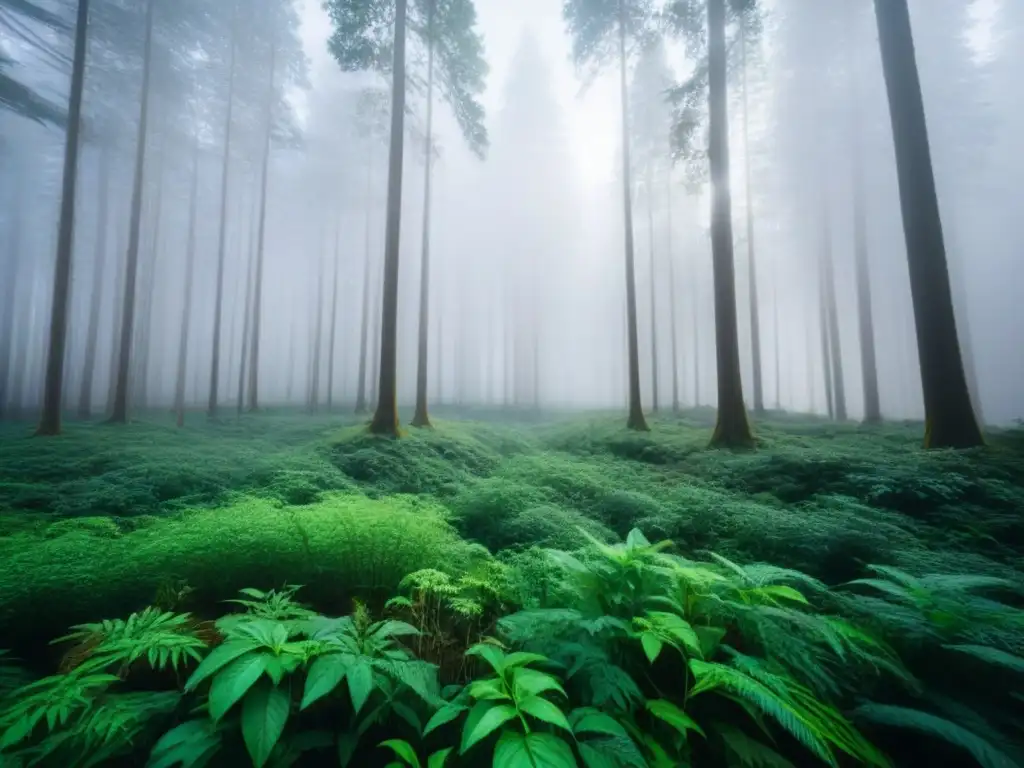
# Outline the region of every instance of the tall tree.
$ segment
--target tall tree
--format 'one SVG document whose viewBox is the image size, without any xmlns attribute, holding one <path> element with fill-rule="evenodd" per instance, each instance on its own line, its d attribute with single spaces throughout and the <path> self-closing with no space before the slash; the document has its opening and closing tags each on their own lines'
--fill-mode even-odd
<svg viewBox="0 0 1024 768">
<path fill-rule="evenodd" d="M 755 414 L 760 415 L 764 413 L 763 375 L 761 349 L 761 336 L 755 251 L 755 238 L 749 129 L 749 104 L 747 40 L 747 24 L 739 23 L 739 38 L 743 119 L 742 120 L 742 134 L 744 158 L 744 179 L 748 273 L 753 395 Z"/>
<path fill-rule="evenodd" d="M 727 101 L 726 0 L 707 0 L 708 47 L 709 141 L 709 162 L 712 188 L 711 235 L 714 289 L 718 394 L 718 417 L 711 445 L 726 447 L 743 447 L 753 445 L 753 440 L 744 404 L 739 356 L 732 227 L 731 194 L 729 188 L 729 158 Z"/>
<path fill-rule="evenodd" d="M 196 237 L 200 157 L 200 141 L 197 135 L 194 140 L 191 187 L 189 199 L 188 232 L 182 313 L 180 326 L 178 356 L 177 361 L 174 405 L 176 416 L 176 423 L 179 428 L 184 426 L 185 396 L 189 339 L 191 323 L 194 287 L 194 277 L 196 250 Z"/>
<path fill-rule="evenodd" d="M 91 415 L 92 397 L 99 332 L 100 316 L 104 293 L 104 274 L 107 258 L 107 237 L 109 228 L 108 215 L 110 192 L 110 151 L 104 147 L 99 153 L 97 180 L 97 200 L 96 239 L 93 256 L 94 260 L 90 304 L 86 337 L 85 357 L 77 409 L 78 417 L 87 420 Z"/>
<path fill-rule="evenodd" d="M 632 188 L 628 71 L 628 43 L 642 42 L 649 38 L 653 11 L 652 0 L 564 0 L 563 13 L 573 40 L 573 57 L 577 67 L 597 68 L 617 57 L 620 91 L 622 175 L 625 259 L 629 411 L 627 428 L 643 431 L 649 430 L 642 408 L 640 384 Z"/>
<path fill-rule="evenodd" d="M 65 354 L 73 250 L 78 154 L 80 144 L 82 96 L 84 91 L 86 54 L 88 47 L 89 0 L 78 0 L 74 54 L 68 111 L 60 220 L 51 312 L 49 347 L 44 387 L 42 415 L 37 431 L 37 435 L 55 435 L 60 434 Z"/>
<path fill-rule="evenodd" d="M 392 77 L 391 118 L 388 175 L 388 187 L 377 407 L 369 429 L 376 434 L 398 435 L 397 391 L 397 330 L 398 286 L 407 76 L 407 30 L 413 30 L 417 40 L 435 54 L 431 68 L 436 64 L 442 97 L 452 108 L 459 126 L 471 149 L 482 155 L 487 143 L 487 134 L 483 122 L 483 110 L 477 99 L 483 88 L 487 68 L 483 59 L 481 39 L 476 29 L 476 13 L 473 0 L 326 0 L 325 5 L 336 28 L 329 42 L 329 50 L 345 71 L 373 69 Z M 424 323 L 429 318 L 420 314 Z"/>
<path fill-rule="evenodd" d="M 148 138 L 148 121 L 150 102 L 150 86 L 153 62 L 154 0 L 147 0 L 146 11 L 142 83 L 136 145 L 136 151 L 129 230 L 129 241 L 124 273 L 123 302 L 119 331 L 120 336 L 117 358 L 117 370 L 110 422 L 125 424 L 128 419 L 128 400 L 131 351 L 135 319 L 136 291 L 141 226 L 143 187 Z"/>
<path fill-rule="evenodd" d="M 924 447 L 966 448 L 983 444 L 983 437 L 972 406 L 958 339 L 944 242 L 907 0 L 875 0 L 874 4 L 896 156 L 897 173 L 911 284 L 926 421 Z"/>
<path fill-rule="evenodd" d="M 331 306 L 328 333 L 328 350 L 327 371 L 326 404 L 328 410 L 332 409 L 333 403 L 335 360 L 339 283 L 340 264 L 341 236 L 340 220 L 339 223 L 339 230 L 336 234 L 333 264 Z"/>
<path fill-rule="evenodd" d="M 831 366 L 831 388 L 834 399 L 834 418 L 841 422 L 847 420 L 847 413 L 842 348 L 839 327 L 834 268 L 832 235 L 829 206 L 823 195 L 822 218 L 822 239 L 819 266 L 828 338 L 828 347 Z"/>
</svg>

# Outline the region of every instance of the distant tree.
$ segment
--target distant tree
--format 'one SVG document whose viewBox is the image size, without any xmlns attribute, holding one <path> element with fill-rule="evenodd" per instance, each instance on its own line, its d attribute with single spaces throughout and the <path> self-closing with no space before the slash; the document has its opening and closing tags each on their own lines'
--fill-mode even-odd
<svg viewBox="0 0 1024 768">
<path fill-rule="evenodd" d="M 895 149 L 903 223 L 909 266 L 926 420 L 924 447 L 966 448 L 981 445 L 984 441 L 972 405 L 959 344 L 940 216 L 907 0 L 875 0 L 874 4 Z"/>
<path fill-rule="evenodd" d="M 828 337 L 828 356 L 824 363 L 827 369 L 826 374 L 829 384 L 827 389 L 831 394 L 830 416 L 841 422 L 847 420 L 847 412 L 842 348 L 839 327 L 834 268 L 832 230 L 827 196 L 823 194 L 821 215 L 822 239 L 818 263 L 824 313 L 823 318 L 824 326 L 823 331 Z"/>
<path fill-rule="evenodd" d="M 100 315 L 104 294 L 104 275 L 107 259 L 107 248 L 109 225 L 108 216 L 111 188 L 110 174 L 111 152 L 105 147 L 100 153 L 98 161 L 97 184 L 97 197 L 96 240 L 93 252 L 93 274 L 91 284 L 92 294 L 87 325 L 85 357 L 77 409 L 78 417 L 86 420 L 91 417 L 92 397 L 99 332 Z"/>
<path fill-rule="evenodd" d="M 195 262 L 196 252 L 200 156 L 200 141 L 198 134 L 194 139 L 188 219 L 188 237 L 186 249 L 186 260 L 184 280 L 184 292 L 179 337 L 179 344 L 176 371 L 174 403 L 177 424 L 179 428 L 184 426 L 185 394 L 189 339 L 193 306 Z"/>
<path fill-rule="evenodd" d="M 595 70 L 617 58 L 619 71 L 622 136 L 622 169 L 625 248 L 629 401 L 628 428 L 643 431 L 649 429 L 643 413 L 640 384 L 633 214 L 628 72 L 630 49 L 637 44 L 643 45 L 650 40 L 653 32 L 654 10 L 653 0 L 564 0 L 563 14 L 573 41 L 573 58 L 578 68 L 588 67 Z"/>
<path fill-rule="evenodd" d="M 431 73 L 436 59 L 442 95 L 451 106 L 464 135 L 472 148 L 482 150 L 487 141 L 482 108 L 475 98 L 482 92 L 486 66 L 482 56 L 482 44 L 476 29 L 476 10 L 471 0 L 324 0 L 335 28 L 328 48 L 344 71 L 373 70 L 392 77 L 391 115 L 386 236 L 381 328 L 379 390 L 377 408 L 369 429 L 376 434 L 398 435 L 397 390 L 397 328 L 398 286 L 407 76 L 406 53 L 408 28 L 432 52 Z"/>
<path fill-rule="evenodd" d="M 78 7 L 71 83 L 70 87 L 63 173 L 63 180 L 56 263 L 54 277 L 48 355 L 44 386 L 42 413 L 37 435 L 58 435 L 61 430 L 61 412 L 63 396 L 65 351 L 67 334 L 71 271 L 73 254 L 78 156 L 80 146 L 82 99 L 84 90 L 86 57 L 88 46 L 89 0 L 78 0 Z"/>
</svg>

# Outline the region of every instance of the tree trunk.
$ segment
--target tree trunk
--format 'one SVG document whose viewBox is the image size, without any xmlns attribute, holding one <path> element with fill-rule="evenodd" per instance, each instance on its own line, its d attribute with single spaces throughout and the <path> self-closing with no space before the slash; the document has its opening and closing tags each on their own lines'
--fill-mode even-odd
<svg viewBox="0 0 1024 768">
<path fill-rule="evenodd" d="M 339 221 L 339 231 L 336 236 L 333 271 L 331 308 L 328 338 L 327 371 L 326 405 L 329 412 L 333 405 L 336 336 L 337 326 L 338 288 L 340 265 L 340 250 L 341 234 Z"/>
<path fill-rule="evenodd" d="M 653 210 L 654 201 L 653 188 L 653 174 L 648 170 L 647 177 L 649 249 L 650 273 L 649 277 L 650 299 L 651 348 L 652 384 L 652 412 L 657 413 L 659 409 L 658 384 L 658 361 L 656 297 L 656 259 L 654 217 Z"/>
<path fill-rule="evenodd" d="M 16 320 L 15 309 L 18 296 L 17 291 L 22 261 L 20 252 L 22 246 L 24 203 L 24 194 L 20 186 L 15 191 L 11 222 L 9 230 L 8 252 L 3 279 L 2 320 L 0 320 L 0 419 L 6 418 L 8 408 L 8 387 L 15 367 L 13 358 Z"/>
<path fill-rule="evenodd" d="M 694 263 L 693 276 L 692 307 L 693 332 L 694 376 L 694 407 L 699 409 L 701 402 L 701 380 L 700 353 L 701 349 L 700 340 L 699 301 L 698 277 L 696 265 Z"/>
<path fill-rule="evenodd" d="M 153 216 L 154 220 L 148 268 L 143 273 L 144 294 L 143 311 L 135 344 L 138 349 L 137 359 L 137 369 L 134 376 L 136 389 L 135 401 L 143 411 L 149 407 L 150 352 L 151 348 L 150 339 L 154 313 L 154 296 L 156 284 L 156 271 L 159 259 L 163 204 L 165 157 L 164 141 L 158 148 L 159 156 L 156 175 L 157 194 L 155 198 Z"/>
<path fill-rule="evenodd" d="M 221 188 L 218 255 L 210 378 L 207 417 L 213 419 L 217 417 L 220 359 L 220 350 L 223 303 L 223 290 L 226 248 L 226 226 L 228 214 L 229 179 L 234 97 L 236 73 L 237 23 L 237 0 L 233 0 L 232 21 L 232 33 L 228 98 L 224 142 Z"/>
<path fill-rule="evenodd" d="M 781 375 L 780 342 L 779 309 L 777 284 L 779 278 L 776 274 L 773 279 L 773 300 L 774 352 L 775 396 L 775 411 L 781 410 Z"/>
<path fill-rule="evenodd" d="M 821 270 L 826 309 L 832 372 L 832 383 L 836 421 L 845 422 L 848 417 L 846 403 L 841 341 L 839 329 L 832 246 L 830 215 L 826 204 L 823 214 L 824 227 Z"/>
<path fill-rule="evenodd" d="M 627 428 L 640 431 L 649 431 L 643 412 L 640 388 L 639 353 L 635 272 L 630 143 L 628 86 L 627 80 L 626 27 L 626 13 L 624 0 L 619 0 L 619 49 L 622 137 L 623 189 L 627 314 L 628 367 L 629 373 L 629 409 Z"/>
<path fill-rule="evenodd" d="M 711 233 L 713 266 L 718 394 L 718 417 L 711 444 L 717 447 L 751 447 L 753 440 L 744 404 L 740 366 L 734 266 L 729 161 L 727 103 L 727 56 L 725 38 L 726 13 L 725 0 L 708 0 L 709 112 L 709 156 L 712 191 Z"/>
<path fill-rule="evenodd" d="M 357 393 L 355 411 L 358 415 L 367 411 L 366 395 L 369 324 L 370 316 L 369 312 L 371 289 L 371 242 L 372 202 L 372 146 L 367 151 L 367 177 L 365 238 L 364 268 L 362 294 L 362 309 L 358 371 Z"/>
<path fill-rule="evenodd" d="M 672 226 L 671 165 L 669 165 L 666 174 L 666 201 L 667 205 L 666 222 L 668 264 L 669 278 L 670 339 L 671 347 L 672 383 L 672 409 L 674 413 L 678 413 L 680 409 L 679 380 L 679 368 L 677 334 L 676 293 L 677 289 L 674 265 Z"/>
<path fill-rule="evenodd" d="M 944 243 L 915 54 L 907 0 L 875 0 L 875 10 L 894 141 L 903 222 L 909 266 L 925 412 L 925 447 L 965 448 L 982 445 L 984 440 L 972 407 L 959 344 Z"/>
<path fill-rule="evenodd" d="M 832 356 L 830 347 L 829 326 L 829 315 L 826 285 L 821 257 L 819 255 L 818 264 L 819 323 L 821 338 L 822 369 L 827 410 L 829 419 L 836 419 L 836 413 L 833 386 L 833 368 L 831 360 Z"/>
<path fill-rule="evenodd" d="M 372 433 L 399 436 L 397 405 L 397 317 L 403 163 L 404 155 L 404 117 L 406 98 L 406 32 L 407 0 L 396 0 L 396 9 L 389 159 L 386 240 L 382 303 L 379 387 L 377 408 L 369 429 Z"/>
<path fill-rule="evenodd" d="M 51 311 L 49 346 L 40 423 L 36 435 L 60 435 L 63 382 L 73 248 L 78 156 L 80 140 L 81 114 L 88 42 L 89 0 L 78 0 L 78 7 L 64 159 L 61 209 Z"/>
<path fill-rule="evenodd" d="M 864 400 L 864 422 L 870 424 L 882 422 L 873 319 L 873 307 L 868 257 L 864 178 L 862 169 L 858 121 L 854 128 L 853 195 L 854 243 L 858 308 L 858 321 Z"/>
<path fill-rule="evenodd" d="M 97 197 L 98 203 L 92 284 L 92 294 L 89 313 L 84 364 L 77 411 L 79 419 L 88 420 L 91 416 L 92 397 L 101 311 L 103 300 L 104 275 L 106 262 L 110 189 L 110 164 L 109 151 L 103 147 L 100 154 L 97 177 L 98 183 Z"/>
<path fill-rule="evenodd" d="M 243 308 L 243 327 L 237 390 L 236 411 L 236 416 L 240 418 L 245 403 L 245 385 L 248 372 L 248 365 L 251 328 L 250 324 L 254 276 L 254 254 L 252 248 L 252 234 L 250 231 L 250 239 L 246 264 L 246 271 L 245 292 Z"/>
<path fill-rule="evenodd" d="M 428 413 L 427 392 L 430 264 L 430 229 L 432 150 L 434 49 L 433 41 L 434 27 L 435 0 L 430 0 L 428 8 L 428 64 L 426 120 L 423 227 L 421 269 L 416 403 L 414 415 L 411 424 L 417 427 L 431 427 Z"/>
<path fill-rule="evenodd" d="M 740 41 L 743 115 L 742 130 L 744 149 L 744 160 L 746 211 L 746 232 L 747 236 L 750 319 L 754 413 L 761 416 L 764 412 L 760 324 L 755 251 L 753 205 L 752 199 L 749 130 L 749 116 L 746 45 L 746 25 L 741 21 L 739 25 L 740 29 Z"/>
<path fill-rule="evenodd" d="M 152 65 L 153 16 L 155 0 L 148 0 L 147 9 L 142 90 L 129 231 L 129 241 L 125 269 L 123 305 L 120 332 L 117 377 L 114 393 L 114 399 L 110 423 L 126 424 L 128 419 L 128 398 L 132 340 L 134 331 L 136 292 L 146 154 L 148 134 L 149 94 Z"/>
<path fill-rule="evenodd" d="M 198 195 L 200 155 L 200 146 L 198 136 L 195 140 L 189 207 L 188 241 L 187 246 L 184 295 L 178 354 L 175 393 L 175 401 L 176 423 L 179 428 L 184 426 L 185 398 L 185 386 L 187 369 L 188 347 L 193 298 L 196 248 L 197 207 Z"/>
<path fill-rule="evenodd" d="M 270 78 L 267 100 L 266 129 L 264 139 L 261 178 L 261 188 L 255 282 L 255 292 L 253 307 L 252 351 L 249 368 L 249 410 L 257 410 L 259 406 L 259 368 L 261 345 L 263 281 L 266 227 L 267 197 L 271 143 L 273 122 L 273 107 L 275 98 L 274 81 L 276 70 L 276 41 L 271 45 Z"/>
<path fill-rule="evenodd" d="M 317 281 L 317 299 L 315 312 L 314 333 L 312 348 L 309 395 L 309 413 L 316 413 L 318 409 L 320 392 L 319 388 L 320 382 L 320 360 L 322 345 L 324 290 L 325 256 L 321 254 L 319 269 L 319 277 Z"/>
</svg>

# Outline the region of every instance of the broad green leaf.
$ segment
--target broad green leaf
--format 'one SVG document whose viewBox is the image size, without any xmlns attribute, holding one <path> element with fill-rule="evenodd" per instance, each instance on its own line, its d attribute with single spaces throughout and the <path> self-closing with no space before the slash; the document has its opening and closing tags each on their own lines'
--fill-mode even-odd
<svg viewBox="0 0 1024 768">
<path fill-rule="evenodd" d="M 585 768 L 620 768 L 620 762 L 606 752 L 585 742 L 578 744 L 579 752 L 584 764 Z"/>
<path fill-rule="evenodd" d="M 240 593 L 248 596 L 258 600 L 262 600 L 266 598 L 266 593 L 254 588 L 244 588 L 239 590 Z"/>
<path fill-rule="evenodd" d="M 563 712 L 551 702 L 538 696 L 530 696 L 519 701 L 518 707 L 520 711 L 563 729 L 571 732 L 571 727 Z"/>
<path fill-rule="evenodd" d="M 331 653 L 316 658 L 310 666 L 306 677 L 304 693 L 301 702 L 300 709 L 304 709 L 314 702 L 333 691 L 341 682 L 353 659 L 352 655 L 340 653 Z"/>
<path fill-rule="evenodd" d="M 347 672 L 347 681 L 352 702 L 355 713 L 360 711 L 368 698 L 373 688 L 373 670 L 368 660 L 360 658 L 355 660 Z"/>
<path fill-rule="evenodd" d="M 513 688 L 517 697 L 524 695 L 536 695 L 548 691 L 557 691 L 566 697 L 566 692 L 557 678 L 550 674 L 527 668 L 519 668 L 513 671 Z"/>
<path fill-rule="evenodd" d="M 627 534 L 626 545 L 627 549 L 634 550 L 646 548 L 651 546 L 650 542 L 639 529 L 634 528 Z"/>
<path fill-rule="evenodd" d="M 427 764 L 427 768 L 443 768 L 449 756 L 455 749 L 451 747 L 448 747 L 433 753 L 428 757 Z"/>
<path fill-rule="evenodd" d="M 626 730 L 619 722 L 609 715 L 595 708 L 579 708 L 570 713 L 569 719 L 573 732 L 578 735 L 587 733 L 596 734 L 603 734 L 623 738 L 628 738 Z"/>
<path fill-rule="evenodd" d="M 768 585 L 755 590 L 759 593 L 776 599 L 787 600 L 805 605 L 810 605 L 802 593 L 792 587 L 784 585 Z"/>
<path fill-rule="evenodd" d="M 461 704 L 449 703 L 439 709 L 428 721 L 423 731 L 423 735 L 427 735 L 437 728 L 459 717 L 464 712 L 469 708 Z"/>
<path fill-rule="evenodd" d="M 571 748 L 568 743 L 551 734 L 538 732 L 526 734 L 510 730 L 502 734 L 494 753 L 493 768 L 576 768 L 576 762 Z"/>
<path fill-rule="evenodd" d="M 338 738 L 338 751 L 339 763 L 341 768 L 347 768 L 356 750 L 359 740 L 359 733 L 350 731 L 341 733 Z"/>
<path fill-rule="evenodd" d="M 467 686 L 466 691 L 473 698 L 479 700 L 510 700 L 511 698 L 505 690 L 504 683 L 498 678 L 489 678 L 491 679 L 473 681 Z"/>
<path fill-rule="evenodd" d="M 465 653 L 466 656 L 478 656 L 484 659 L 499 676 L 503 674 L 505 663 L 505 654 L 501 649 L 490 643 L 479 643 L 469 648 Z"/>
<path fill-rule="evenodd" d="M 236 702 L 244 696 L 263 673 L 266 667 L 267 657 L 265 653 L 253 653 L 237 659 L 221 671 L 214 677 L 209 694 L 209 710 L 211 717 L 215 722 L 220 720 Z"/>
<path fill-rule="evenodd" d="M 411 636 L 421 635 L 421 631 L 414 626 L 406 622 L 397 620 L 386 620 L 375 625 L 370 630 L 369 635 L 375 638 L 386 639 L 394 637 Z"/>
<path fill-rule="evenodd" d="M 700 657 L 702 653 L 699 638 L 691 625 L 679 616 L 666 612 L 648 612 L 647 617 L 653 623 L 657 632 L 664 639 L 671 638 L 679 643 L 691 654 Z"/>
<path fill-rule="evenodd" d="M 486 737 L 506 722 L 518 716 L 517 710 L 512 706 L 505 704 L 496 704 L 484 701 L 476 704 L 470 712 L 464 726 L 460 750 L 460 754 L 464 753 L 475 744 Z"/>
<path fill-rule="evenodd" d="M 423 733 L 423 725 L 418 715 L 412 708 L 400 701 L 393 701 L 391 704 L 392 711 L 407 723 L 418 734 Z"/>
<path fill-rule="evenodd" d="M 693 628 L 699 640 L 702 653 L 702 657 L 707 658 L 712 657 L 720 645 L 726 633 L 724 628 L 708 626 L 697 626 Z"/>
<path fill-rule="evenodd" d="M 243 738 L 255 768 L 263 768 L 281 737 L 290 713 L 290 696 L 287 690 L 265 681 L 250 692 L 243 702 L 241 723 Z"/>
<path fill-rule="evenodd" d="M 407 741 L 396 739 L 382 741 L 378 746 L 390 749 L 409 766 L 413 768 L 421 768 L 420 762 L 415 750 Z"/>
<path fill-rule="evenodd" d="M 213 649 L 209 655 L 204 659 L 190 677 L 185 686 L 185 692 L 193 691 L 198 684 L 244 654 L 258 647 L 254 641 L 247 638 L 243 639 L 230 640 Z"/>
<path fill-rule="evenodd" d="M 216 726 L 207 718 L 200 720 L 191 720 L 165 733 L 153 748 L 145 768 L 202 768 L 210 762 L 221 746 L 221 740 L 216 731 Z"/>
<path fill-rule="evenodd" d="M 653 664 L 659 655 L 663 647 L 663 643 L 654 632 L 646 631 L 641 634 L 641 644 L 649 662 Z"/>
<path fill-rule="evenodd" d="M 533 663 L 550 662 L 549 658 L 540 654 L 521 652 L 515 652 L 505 657 L 504 662 L 504 668 L 507 669 L 515 667 L 522 667 Z"/>
<path fill-rule="evenodd" d="M 703 729 L 686 713 L 672 702 L 662 699 L 648 700 L 646 707 L 656 717 L 670 725 L 685 737 L 687 730 L 692 730 L 705 737 Z"/>
</svg>

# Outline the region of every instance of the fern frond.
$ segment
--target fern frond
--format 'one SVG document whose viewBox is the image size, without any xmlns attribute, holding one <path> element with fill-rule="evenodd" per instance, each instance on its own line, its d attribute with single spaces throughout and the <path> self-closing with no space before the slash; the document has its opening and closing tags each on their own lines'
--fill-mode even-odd
<svg viewBox="0 0 1024 768">
<path fill-rule="evenodd" d="M 729 766 L 740 766 L 744 768 L 796 768 L 793 764 L 773 749 L 762 742 L 752 738 L 738 728 L 724 722 L 716 722 L 713 729 L 720 737 L 728 755 L 727 760 Z"/>
<path fill-rule="evenodd" d="M 857 707 L 853 713 L 855 717 L 878 724 L 892 727 L 913 729 L 933 736 L 965 750 L 984 768 L 1018 768 L 1017 764 L 1007 755 L 992 744 L 975 733 L 947 719 L 915 709 L 897 706 L 869 703 Z"/>
<path fill-rule="evenodd" d="M 980 660 L 1020 673 L 1024 672 L 1024 658 L 988 646 L 965 644 L 950 644 L 944 646 L 945 648 L 969 655 Z"/>
</svg>

